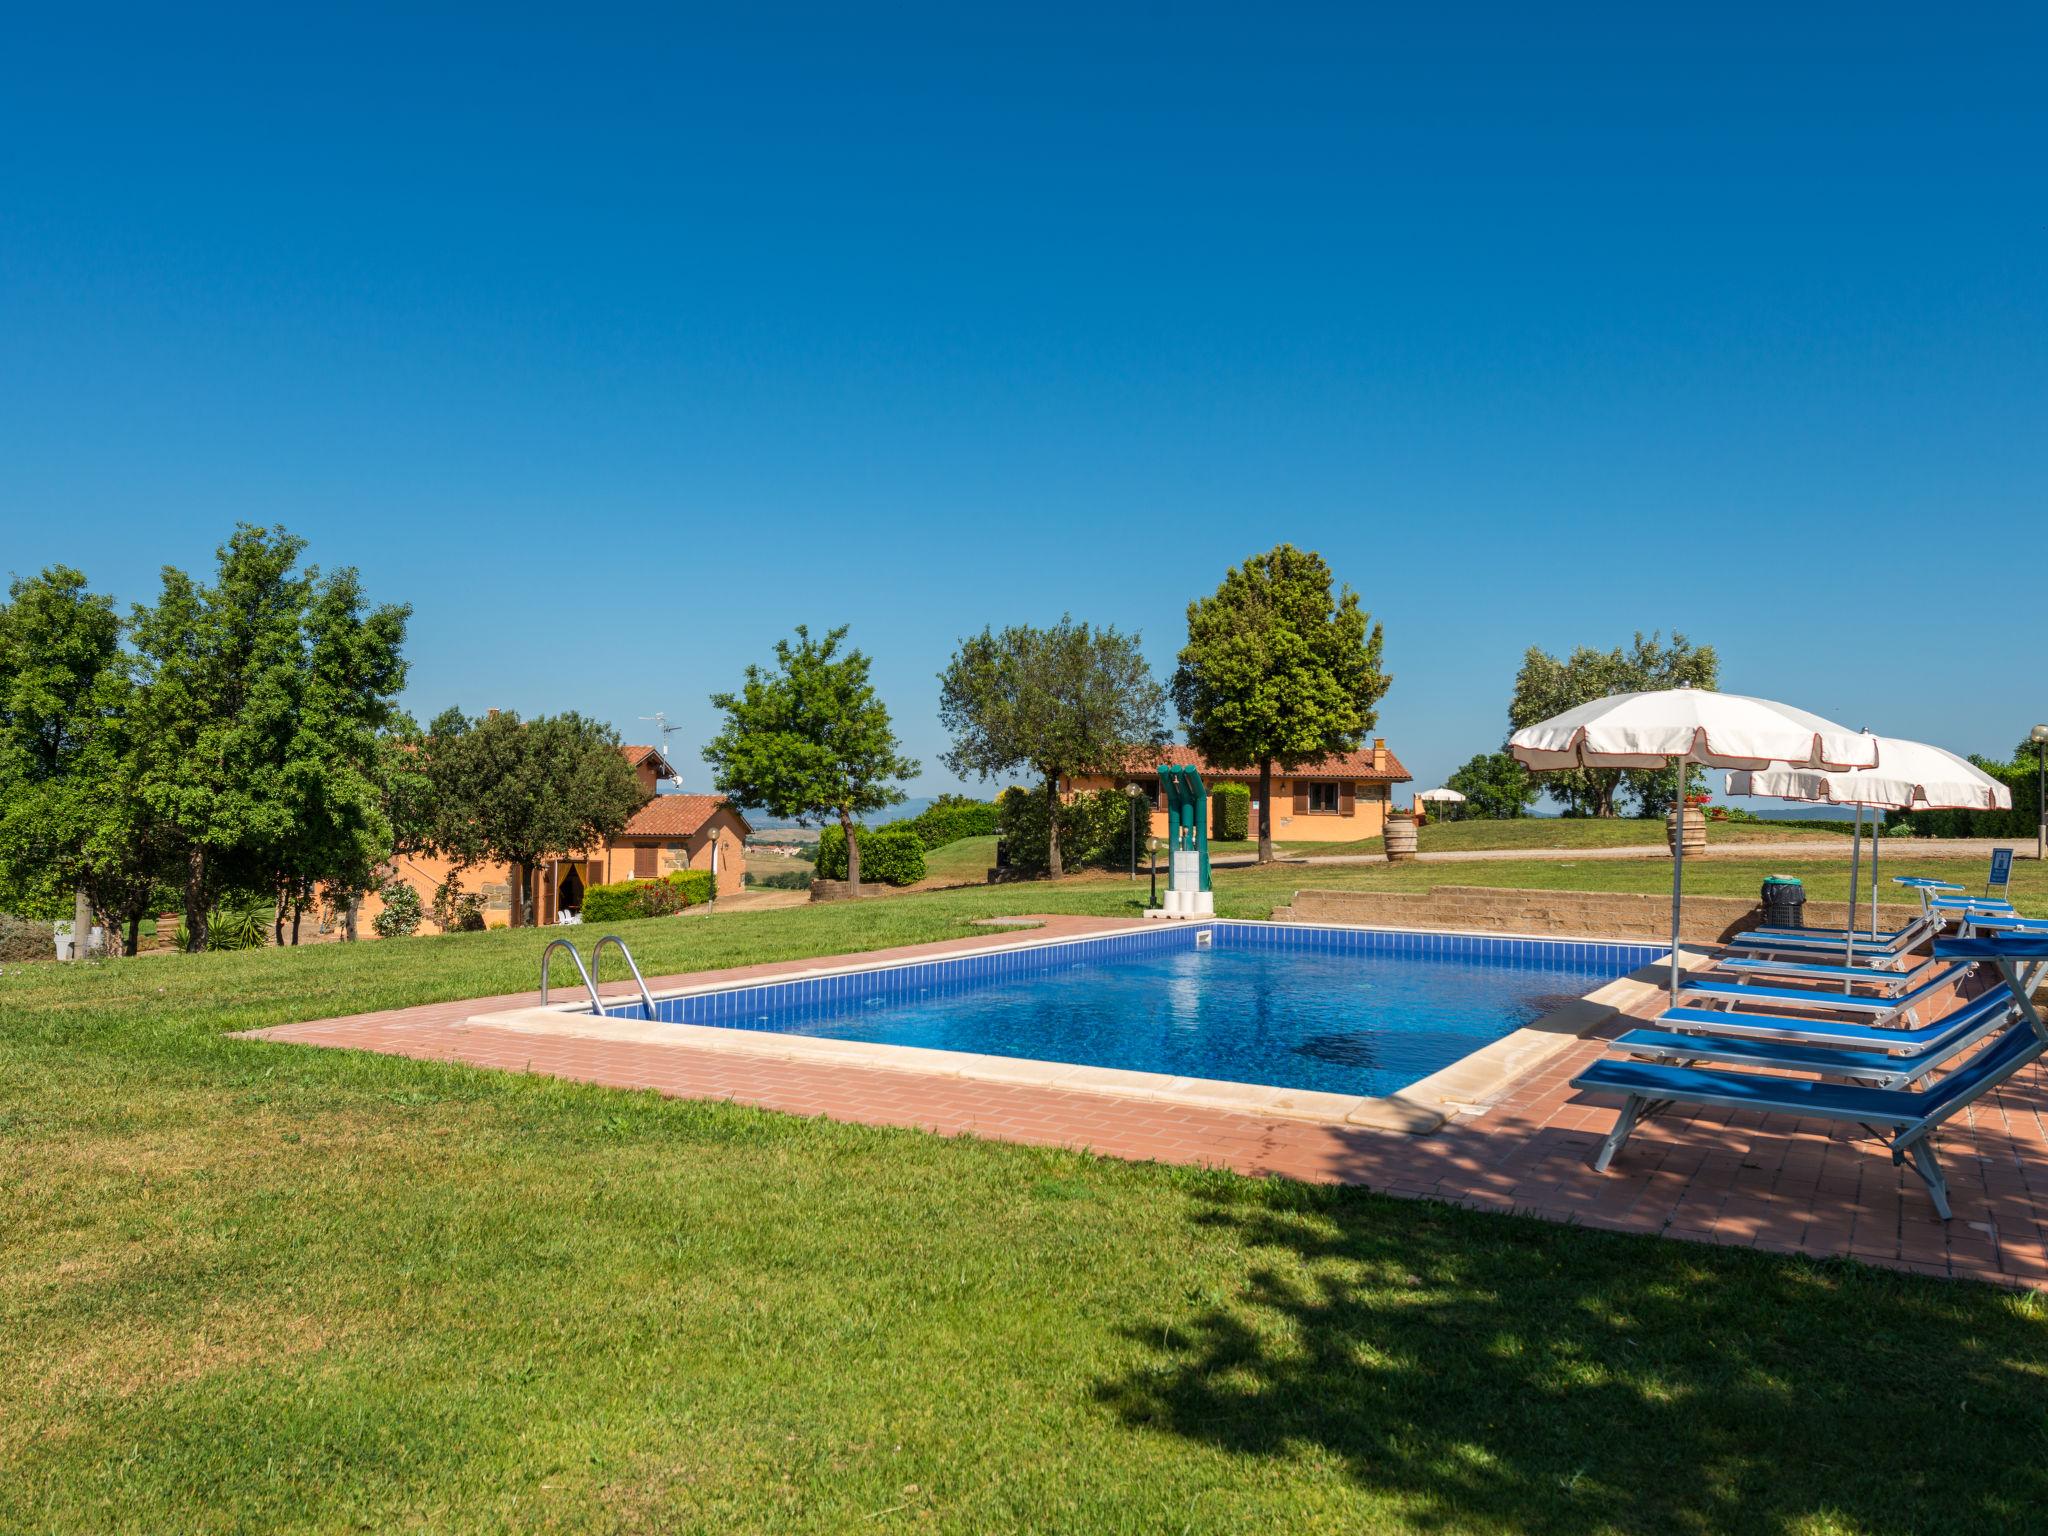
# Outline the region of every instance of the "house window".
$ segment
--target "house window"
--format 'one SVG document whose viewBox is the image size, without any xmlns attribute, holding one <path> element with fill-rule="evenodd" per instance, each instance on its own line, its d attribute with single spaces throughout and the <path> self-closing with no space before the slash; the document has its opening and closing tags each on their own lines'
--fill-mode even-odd
<svg viewBox="0 0 2048 1536">
<path fill-rule="evenodd" d="M 1311 813 L 1337 813 L 1339 809 L 1339 785 L 1334 782 L 1314 782 L 1309 785 L 1309 809 Z"/>
<path fill-rule="evenodd" d="M 658 848 L 650 844 L 634 845 L 633 854 L 633 879 L 649 879 L 655 877 L 657 873 Z"/>
</svg>

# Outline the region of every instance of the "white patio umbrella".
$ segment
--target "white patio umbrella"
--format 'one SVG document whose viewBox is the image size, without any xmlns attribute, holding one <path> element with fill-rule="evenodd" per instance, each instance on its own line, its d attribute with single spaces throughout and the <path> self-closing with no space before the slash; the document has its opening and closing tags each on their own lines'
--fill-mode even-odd
<svg viewBox="0 0 2048 1536">
<path fill-rule="evenodd" d="M 1507 743 L 1512 754 L 1532 770 L 1673 768 L 1677 789 L 1676 804 L 1682 809 L 1689 765 L 1756 770 L 1785 766 L 1835 770 L 1876 767 L 1881 759 L 1876 738 L 1783 704 L 1747 696 L 1683 688 L 1614 695 L 1587 703 L 1515 732 Z M 1675 838 L 1670 983 L 1674 1004 L 1678 995 L 1683 883 L 1683 840 Z"/>
<path fill-rule="evenodd" d="M 1467 797 L 1461 793 L 1446 787 L 1439 787 L 1418 793 L 1413 797 L 1416 802 L 1423 802 L 1453 804 L 1466 803 Z"/>
<path fill-rule="evenodd" d="M 1852 854 L 1852 888 L 1845 957 L 1853 959 L 1863 808 L 1908 810 L 1923 809 L 2011 809 L 2010 788 L 1961 757 L 1935 745 L 1899 738 L 1877 737 L 1880 760 L 1875 768 L 1838 771 L 1787 768 L 1729 773 L 1727 780 L 1728 793 L 1856 807 L 1856 846 Z M 1882 816 L 1873 818 L 1871 932 L 1876 937 Z"/>
</svg>

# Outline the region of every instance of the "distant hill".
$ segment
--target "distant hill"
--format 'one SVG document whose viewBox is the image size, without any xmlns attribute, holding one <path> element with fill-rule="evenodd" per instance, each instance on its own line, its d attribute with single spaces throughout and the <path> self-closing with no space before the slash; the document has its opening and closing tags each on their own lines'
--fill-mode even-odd
<svg viewBox="0 0 2048 1536">
<path fill-rule="evenodd" d="M 877 824 L 915 817 L 932 804 L 937 796 L 911 797 L 870 819 Z M 805 829 L 793 820 L 779 820 L 762 813 L 747 813 L 747 821 L 756 833 L 792 829 L 808 831 L 815 836 L 816 827 Z"/>
</svg>

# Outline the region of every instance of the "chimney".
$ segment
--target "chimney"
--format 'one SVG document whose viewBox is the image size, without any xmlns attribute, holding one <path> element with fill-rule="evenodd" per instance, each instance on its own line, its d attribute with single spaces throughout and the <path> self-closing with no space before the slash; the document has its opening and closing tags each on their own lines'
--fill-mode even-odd
<svg viewBox="0 0 2048 1536">
<path fill-rule="evenodd" d="M 1386 772 L 1388 754 L 1384 738 L 1374 738 L 1372 753 L 1372 765 L 1375 772 Z"/>
</svg>

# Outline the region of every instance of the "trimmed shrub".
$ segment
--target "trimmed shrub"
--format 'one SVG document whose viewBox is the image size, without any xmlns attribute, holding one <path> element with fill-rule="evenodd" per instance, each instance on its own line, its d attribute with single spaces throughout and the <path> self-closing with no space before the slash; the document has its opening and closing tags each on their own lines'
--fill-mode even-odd
<svg viewBox="0 0 2048 1536">
<path fill-rule="evenodd" d="M 1219 841 L 1245 841 L 1249 835 L 1249 821 L 1250 789 L 1242 784 L 1226 783 L 1216 786 L 1212 793 L 1212 839 Z"/>
<path fill-rule="evenodd" d="M 1130 859 L 1133 816 L 1131 797 L 1117 789 L 1105 789 L 1060 803 L 1062 863 L 1067 872 L 1089 867 L 1124 868 Z M 998 800 L 999 830 L 1007 866 L 1022 875 L 1044 875 L 1049 867 L 1046 791 L 1011 788 Z M 1149 831 L 1148 817 L 1136 828 L 1140 844 Z"/>
<path fill-rule="evenodd" d="M 34 960 L 55 960 L 54 925 L 51 921 L 0 913 L 0 963 L 16 963 Z"/>
<path fill-rule="evenodd" d="M 465 892 L 458 877 L 452 876 L 436 888 L 431 907 L 433 920 L 443 933 L 484 931 L 486 902 L 481 894 Z"/>
<path fill-rule="evenodd" d="M 907 823 L 871 829 L 857 828 L 861 857 L 861 880 L 899 886 L 912 885 L 926 877 L 925 844 Z M 817 879 L 846 880 L 848 867 L 844 829 L 831 825 L 823 830 L 819 839 L 815 871 Z"/>
<path fill-rule="evenodd" d="M 417 890 L 403 880 L 392 880 L 378 891 L 384 906 L 373 920 L 372 926 L 380 938 L 409 937 L 417 932 L 423 916 L 422 904 Z M 184 938 L 183 927 L 181 923 L 179 937 L 182 948 Z"/>
<path fill-rule="evenodd" d="M 924 849 L 929 851 L 968 837 L 994 835 L 998 832 L 996 803 L 948 793 L 941 796 L 915 817 L 891 823 L 878 831 L 907 827 L 918 836 Z"/>
<path fill-rule="evenodd" d="M 580 914 L 585 922 L 609 923 L 677 914 L 691 906 L 704 904 L 715 898 L 715 878 L 709 870 L 681 870 L 656 879 L 626 881 L 588 887 Z"/>
</svg>

